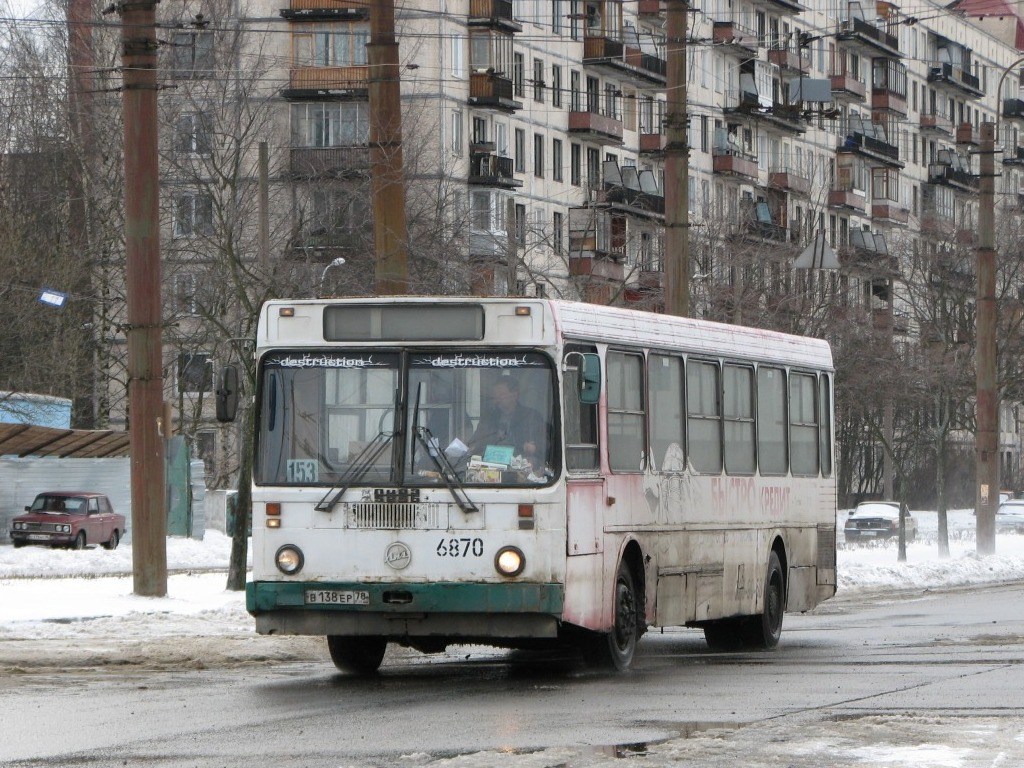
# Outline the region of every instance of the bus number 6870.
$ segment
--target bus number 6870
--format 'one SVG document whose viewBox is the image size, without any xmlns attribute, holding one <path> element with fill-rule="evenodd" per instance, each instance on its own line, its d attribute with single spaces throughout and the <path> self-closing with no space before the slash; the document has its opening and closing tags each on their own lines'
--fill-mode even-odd
<svg viewBox="0 0 1024 768">
<path fill-rule="evenodd" d="M 463 558 L 471 556 L 476 557 L 481 557 L 484 552 L 484 544 L 481 538 L 467 538 L 457 538 L 441 539 L 438 543 L 436 550 L 437 555 L 441 557 Z"/>
</svg>

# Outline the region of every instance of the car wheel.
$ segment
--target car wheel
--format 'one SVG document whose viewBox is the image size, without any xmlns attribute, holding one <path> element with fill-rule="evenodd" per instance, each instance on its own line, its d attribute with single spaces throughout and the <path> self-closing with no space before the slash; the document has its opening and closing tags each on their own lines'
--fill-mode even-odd
<svg viewBox="0 0 1024 768">
<path fill-rule="evenodd" d="M 111 534 L 109 541 L 103 544 L 104 549 L 112 550 L 116 549 L 119 543 L 119 535 L 118 530 L 114 529 Z"/>
<path fill-rule="evenodd" d="M 592 634 L 584 650 L 587 661 L 593 665 L 621 671 L 627 670 L 632 661 L 641 632 L 640 625 L 642 618 L 640 611 L 641 604 L 630 568 L 623 561 L 619 566 L 614 587 L 614 623 L 611 632 Z"/>
<path fill-rule="evenodd" d="M 80 531 L 76 537 L 72 545 L 71 545 L 73 549 L 78 550 L 83 550 L 86 545 L 86 535 L 84 531 Z"/>
<path fill-rule="evenodd" d="M 375 673 L 380 666 L 386 651 L 387 641 L 382 637 L 371 636 L 367 637 L 327 636 L 328 648 L 333 662 L 340 671 L 358 675 L 369 675 Z"/>
<path fill-rule="evenodd" d="M 778 554 L 773 550 L 770 554 L 766 573 L 764 606 L 760 615 L 749 617 L 744 623 L 744 639 L 747 645 L 761 649 L 770 649 L 776 647 L 781 636 L 785 604 L 785 580 Z"/>
<path fill-rule="evenodd" d="M 14 548 L 20 548 L 25 546 L 27 542 L 21 541 L 14 541 L 13 544 Z"/>
</svg>

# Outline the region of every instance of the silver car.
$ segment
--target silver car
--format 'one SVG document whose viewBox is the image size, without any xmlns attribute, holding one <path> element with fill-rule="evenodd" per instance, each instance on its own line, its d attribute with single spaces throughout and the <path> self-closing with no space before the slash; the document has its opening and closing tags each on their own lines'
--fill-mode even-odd
<svg viewBox="0 0 1024 768">
<path fill-rule="evenodd" d="M 1024 533 L 1024 499 L 1017 499 L 1002 502 L 997 509 L 995 522 L 997 533 Z"/>
<path fill-rule="evenodd" d="M 846 542 L 851 543 L 883 539 L 897 538 L 899 534 L 899 517 L 900 507 L 899 502 L 881 501 L 862 502 L 851 512 L 845 523 L 844 530 Z M 916 541 L 918 527 L 917 523 L 908 510 L 905 519 L 906 541 Z"/>
</svg>

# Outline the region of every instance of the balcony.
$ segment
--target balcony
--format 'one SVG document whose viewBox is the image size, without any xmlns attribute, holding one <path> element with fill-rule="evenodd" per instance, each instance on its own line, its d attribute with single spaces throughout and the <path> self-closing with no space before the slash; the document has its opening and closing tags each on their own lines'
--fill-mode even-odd
<svg viewBox="0 0 1024 768">
<path fill-rule="evenodd" d="M 348 96 L 358 98 L 366 98 L 368 94 L 369 66 L 350 66 L 348 67 L 299 67 L 290 70 L 289 87 L 281 93 L 286 99 L 322 98 L 327 95 L 334 96 Z"/>
<path fill-rule="evenodd" d="M 602 166 L 602 185 L 597 202 L 607 205 L 609 210 L 617 211 L 628 216 L 659 220 L 664 216 L 665 210 L 664 194 L 658 187 L 657 180 L 652 170 L 638 171 L 635 166 L 624 166 L 620 168 L 616 160 L 605 160 Z"/>
<path fill-rule="evenodd" d="M 953 93 L 961 97 L 979 98 L 985 95 L 980 86 L 979 77 L 949 63 L 945 63 L 938 66 L 929 67 L 927 82 L 937 89 Z"/>
<path fill-rule="evenodd" d="M 828 197 L 828 206 L 831 208 L 864 213 L 866 205 L 866 192 L 848 186 L 829 190 Z"/>
<path fill-rule="evenodd" d="M 363 0 L 289 0 L 287 8 L 281 8 L 279 12 L 282 18 L 292 21 L 321 21 L 342 20 L 346 21 L 365 20 L 369 18 L 369 5 Z"/>
<path fill-rule="evenodd" d="M 514 99 L 513 84 L 511 80 L 490 72 L 473 72 L 470 76 L 470 88 L 469 103 L 475 106 L 488 107 L 510 113 L 523 108 L 523 103 Z"/>
<path fill-rule="evenodd" d="M 779 67 L 783 72 L 798 73 L 809 71 L 811 64 L 810 56 L 803 53 L 802 49 L 784 44 L 777 44 L 769 49 L 768 54 L 769 62 Z"/>
<path fill-rule="evenodd" d="M 732 91 L 727 93 L 723 110 L 726 115 L 742 115 L 750 120 L 763 124 L 767 128 L 775 128 L 788 133 L 797 134 L 803 133 L 807 126 L 803 120 L 799 104 L 784 104 L 780 102 L 773 102 L 769 105 L 764 105 L 756 92 L 742 90 L 738 92 Z"/>
<path fill-rule="evenodd" d="M 940 161 L 928 164 L 928 183 L 951 187 L 956 191 L 974 195 L 979 189 L 979 178 L 971 173 L 970 169 L 965 160 L 959 156 L 945 150 L 940 153 Z"/>
<path fill-rule="evenodd" d="M 967 122 L 959 124 L 956 129 L 955 140 L 956 144 L 963 145 L 978 146 L 981 142 L 980 129 Z"/>
<path fill-rule="evenodd" d="M 522 25 L 517 22 L 514 17 L 512 0 L 470 0 L 469 7 L 468 26 L 483 27 L 501 30 L 512 33 L 522 32 Z"/>
<path fill-rule="evenodd" d="M 568 132 L 576 134 L 585 139 L 589 139 L 603 144 L 612 143 L 618 145 L 622 143 L 623 137 L 623 124 L 620 118 L 616 116 L 609 116 L 593 111 L 569 111 Z"/>
<path fill-rule="evenodd" d="M 1024 166 L 1024 146 L 1017 145 L 1005 148 L 1002 162 L 1004 166 Z"/>
<path fill-rule="evenodd" d="M 292 178 L 297 180 L 306 179 L 330 179 L 361 178 L 369 176 L 371 164 L 369 146 L 352 146 L 348 147 L 292 147 L 289 156 L 289 170 Z"/>
<path fill-rule="evenodd" d="M 753 0 L 753 6 L 756 8 L 762 8 L 770 13 L 784 15 L 798 14 L 807 9 L 795 0 Z"/>
<path fill-rule="evenodd" d="M 490 152 L 478 151 L 470 153 L 470 169 L 468 183 L 470 184 L 511 189 L 521 187 L 524 182 L 514 177 L 514 164 L 512 158 L 502 157 Z"/>
<path fill-rule="evenodd" d="M 638 14 L 642 17 L 652 19 L 663 16 L 667 10 L 666 5 L 666 0 L 638 0 Z"/>
<path fill-rule="evenodd" d="M 871 108 L 875 111 L 882 111 L 892 113 L 902 117 L 906 117 L 908 113 L 907 101 L 906 96 L 884 88 L 872 88 Z"/>
<path fill-rule="evenodd" d="M 899 146 L 890 143 L 882 126 L 874 123 L 865 123 L 861 121 L 847 134 L 842 145 L 837 148 L 838 153 L 853 153 L 873 161 L 877 161 L 893 167 L 903 168 L 904 164 L 899 159 Z"/>
<path fill-rule="evenodd" d="M 921 132 L 945 137 L 949 137 L 953 135 L 953 127 L 952 122 L 946 114 L 939 112 L 932 113 L 922 110 L 920 118 L 920 126 Z"/>
<path fill-rule="evenodd" d="M 1017 98 L 1011 99 L 1003 99 L 1002 106 L 1002 117 L 1007 120 L 1024 120 L 1024 100 Z"/>
<path fill-rule="evenodd" d="M 909 217 L 910 213 L 908 209 L 894 201 L 882 201 L 878 202 L 873 202 L 871 208 L 871 215 L 875 220 L 888 222 L 892 224 L 898 224 L 905 225 L 909 223 Z"/>
<path fill-rule="evenodd" d="M 840 250 L 840 263 L 851 272 L 874 277 L 896 277 L 900 271 L 896 258 L 889 253 L 885 237 L 881 234 L 868 232 L 858 228 L 850 228 L 850 247 Z"/>
<path fill-rule="evenodd" d="M 869 57 L 901 58 L 902 54 L 899 49 L 899 41 L 897 37 L 874 25 L 860 18 L 852 18 L 840 21 L 836 34 L 837 41 Z"/>
<path fill-rule="evenodd" d="M 642 128 L 639 137 L 639 153 L 647 155 L 660 155 L 664 153 L 667 146 L 667 136 L 663 133 L 644 133 Z"/>
<path fill-rule="evenodd" d="M 802 196 L 809 196 L 811 189 L 811 183 L 809 179 L 794 172 L 792 170 L 786 169 L 787 170 L 769 171 L 768 184 L 770 188 L 785 191 Z"/>
<path fill-rule="evenodd" d="M 713 36 L 712 41 L 716 48 L 732 53 L 746 59 L 758 57 L 759 41 L 756 32 L 732 21 L 713 21 Z"/>
<path fill-rule="evenodd" d="M 833 98 L 837 101 L 845 103 L 864 103 L 866 96 L 866 84 L 851 73 L 831 74 L 830 81 Z"/>
<path fill-rule="evenodd" d="M 713 159 L 713 173 L 752 180 L 756 180 L 758 176 L 758 164 L 755 156 L 742 152 L 731 146 L 715 146 L 712 151 Z"/>
<path fill-rule="evenodd" d="M 658 85 L 664 86 L 666 82 L 666 60 L 644 52 L 636 47 L 627 45 L 623 41 L 601 36 L 587 36 L 584 40 L 584 53 L 583 64 L 618 78 L 626 77 L 635 84 L 642 86 Z"/>
</svg>

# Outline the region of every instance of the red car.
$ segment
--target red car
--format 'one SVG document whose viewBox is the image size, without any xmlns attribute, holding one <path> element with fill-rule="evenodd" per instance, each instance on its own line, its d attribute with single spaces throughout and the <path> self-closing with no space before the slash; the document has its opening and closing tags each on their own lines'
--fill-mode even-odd
<svg viewBox="0 0 1024 768">
<path fill-rule="evenodd" d="M 15 547 L 34 544 L 82 549 L 91 544 L 99 544 L 108 549 L 115 549 L 125 531 L 126 521 L 124 516 L 115 512 L 106 495 L 90 492 L 53 491 L 39 494 L 31 505 L 25 508 L 27 514 L 15 517 L 9 534 Z"/>
</svg>

